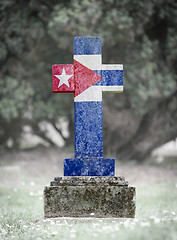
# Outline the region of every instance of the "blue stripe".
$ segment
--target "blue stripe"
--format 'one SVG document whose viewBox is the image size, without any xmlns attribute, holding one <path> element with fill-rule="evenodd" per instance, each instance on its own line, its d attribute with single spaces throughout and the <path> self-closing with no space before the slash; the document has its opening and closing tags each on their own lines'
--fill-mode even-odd
<svg viewBox="0 0 177 240">
<path fill-rule="evenodd" d="M 101 38 L 99 37 L 75 37 L 74 40 L 74 55 L 94 55 L 101 54 L 102 51 L 101 46 Z"/>
<path fill-rule="evenodd" d="M 75 113 L 75 158 L 94 158 L 103 157 L 103 140 L 102 119 L 102 102 L 100 101 L 90 101 L 88 102 L 76 102 L 74 103 Z"/>
<path fill-rule="evenodd" d="M 123 86 L 123 70 L 102 70 L 102 74 L 101 75 L 103 78 L 95 84 L 93 85 L 98 86 Z M 99 74 L 99 70 L 95 70 L 93 71 Z"/>
<path fill-rule="evenodd" d="M 115 159 L 106 159 L 100 158 L 102 159 L 65 159 L 64 162 L 64 176 L 114 176 L 115 172 Z"/>
</svg>

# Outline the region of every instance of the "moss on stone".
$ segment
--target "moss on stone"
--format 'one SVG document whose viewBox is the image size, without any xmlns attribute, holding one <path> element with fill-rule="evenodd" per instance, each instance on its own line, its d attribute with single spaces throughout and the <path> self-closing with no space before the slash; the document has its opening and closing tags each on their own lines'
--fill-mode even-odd
<svg viewBox="0 0 177 240">
<path fill-rule="evenodd" d="M 111 185 L 107 184 L 114 180 L 113 182 L 121 179 L 111 179 L 107 176 L 107 183 L 105 177 L 102 185 L 100 180 L 96 181 L 98 178 L 94 180 L 94 177 L 92 177 L 91 181 L 97 184 L 92 185 L 85 183 L 86 179 L 82 178 L 85 184 L 81 184 L 81 178 L 79 178 L 79 185 L 73 185 L 73 177 L 70 182 L 68 177 L 64 184 L 63 181 L 65 181 L 61 178 L 63 184 L 56 186 L 45 187 L 44 192 L 44 209 L 45 217 L 122 217 L 131 218 L 135 216 L 135 188 L 125 185 Z M 94 216 L 89 214 L 94 213 Z M 90 181 L 90 179 L 87 180 Z"/>
</svg>

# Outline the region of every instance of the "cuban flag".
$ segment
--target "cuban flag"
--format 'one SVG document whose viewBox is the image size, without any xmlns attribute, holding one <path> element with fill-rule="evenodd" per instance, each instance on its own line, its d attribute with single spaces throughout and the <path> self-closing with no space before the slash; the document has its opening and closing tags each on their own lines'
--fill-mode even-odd
<svg viewBox="0 0 177 240">
<path fill-rule="evenodd" d="M 74 64 L 62 65 L 53 65 L 53 92 L 74 92 L 75 129 L 75 159 L 65 159 L 65 175 L 73 176 L 114 176 L 114 159 L 103 159 L 103 137 L 102 114 L 102 92 L 123 92 L 123 65 L 119 64 L 102 64 L 101 43 L 101 37 L 74 37 Z"/>
</svg>

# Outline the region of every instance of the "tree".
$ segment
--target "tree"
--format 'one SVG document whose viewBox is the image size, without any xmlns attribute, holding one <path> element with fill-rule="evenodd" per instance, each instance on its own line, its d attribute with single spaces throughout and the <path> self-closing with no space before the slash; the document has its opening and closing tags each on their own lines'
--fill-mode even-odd
<svg viewBox="0 0 177 240">
<path fill-rule="evenodd" d="M 55 127 L 58 117 L 58 115 L 68 117 L 72 123 L 72 120 L 71 97 L 63 96 L 58 96 L 52 94 L 51 71 L 51 64 L 57 62 L 58 53 L 56 55 L 57 43 L 49 36 L 47 29 L 47 23 L 53 8 L 49 1 L 44 3 L 41 1 L 14 1 L 1 2 L 0 15 L 0 34 L 1 38 L 0 43 L 0 60 L 1 64 L 0 85 L 0 142 L 2 146 L 6 146 L 7 141 L 10 137 L 13 141 L 13 147 L 18 148 L 19 146 L 19 141 L 24 125 L 29 125 L 33 130 L 36 133 L 52 144 L 51 140 L 47 138 L 46 134 L 39 127 L 39 123 L 44 120 L 51 122 Z M 56 128 L 61 134 L 62 133 L 60 129 Z"/>
<path fill-rule="evenodd" d="M 57 94 L 57 96 L 51 92 L 51 65 L 55 63 L 72 63 L 72 44 L 74 36 L 101 36 L 103 41 L 103 63 L 124 63 L 125 92 L 121 94 L 105 94 L 104 99 L 104 148 L 106 152 L 116 153 L 123 159 L 134 159 L 141 160 L 148 156 L 152 149 L 176 137 L 177 133 L 176 119 L 177 113 L 177 78 L 176 61 L 177 57 L 176 38 L 177 5 L 175 1 L 157 0 L 143 2 L 139 0 L 135 2 L 128 0 L 121 1 L 109 0 L 99 0 L 48 1 L 39 1 L 29 0 L 25 1 L 12 1 L 1 3 L 0 18 L 0 55 L 1 69 L 0 82 L 1 86 L 0 91 L 0 116 L 1 120 L 0 135 L 0 143 L 5 145 L 10 135 L 14 140 L 14 146 L 18 146 L 19 137 L 25 124 L 30 125 L 36 133 L 50 141 L 39 127 L 39 122 L 45 120 L 51 122 L 56 129 L 61 133 L 61 129 L 57 128 L 57 122 L 58 116 L 63 116 L 69 119 L 71 136 L 73 132 L 73 111 L 72 96 Z"/>
</svg>

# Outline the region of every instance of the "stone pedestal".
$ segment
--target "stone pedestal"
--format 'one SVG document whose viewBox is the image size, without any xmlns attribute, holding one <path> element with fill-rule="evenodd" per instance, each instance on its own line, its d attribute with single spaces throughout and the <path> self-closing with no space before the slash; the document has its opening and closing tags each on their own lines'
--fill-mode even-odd
<svg viewBox="0 0 177 240">
<path fill-rule="evenodd" d="M 124 177 L 95 177 L 91 176 L 73 177 L 66 177 L 57 177 L 51 182 L 50 186 L 46 186 L 44 190 L 44 213 L 45 217 L 49 218 L 58 217 L 82 217 L 123 218 L 133 218 L 135 215 L 135 187 L 129 187 L 127 181 L 125 181 Z"/>
</svg>

